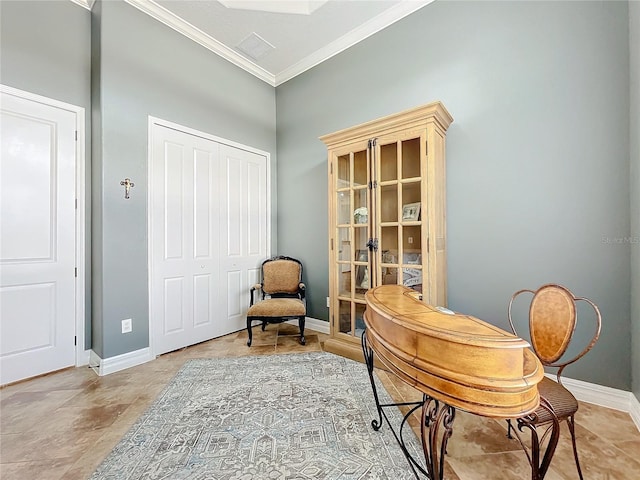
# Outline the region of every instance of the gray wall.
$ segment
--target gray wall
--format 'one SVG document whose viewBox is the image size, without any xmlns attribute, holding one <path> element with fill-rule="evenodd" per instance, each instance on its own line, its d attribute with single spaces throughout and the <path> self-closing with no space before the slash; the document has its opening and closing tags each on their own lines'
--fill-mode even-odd
<svg viewBox="0 0 640 480">
<path fill-rule="evenodd" d="M 103 185 L 99 198 L 94 198 L 94 223 L 102 222 L 95 229 L 94 255 L 101 260 L 94 264 L 94 276 L 102 291 L 94 293 L 101 298 L 100 308 L 94 308 L 94 326 L 102 334 L 94 336 L 93 350 L 104 359 L 149 346 L 147 242 L 147 161 L 148 115 L 155 116 L 269 152 L 274 173 L 273 188 L 275 193 L 275 92 L 273 88 L 122 1 L 106 1 L 95 7 L 94 15 L 99 18 L 99 87 L 102 144 L 100 155 L 94 156 L 94 168 Z M 123 188 L 120 183 L 127 176 L 135 183 L 129 200 L 123 199 Z M 121 334 L 121 319 L 133 318 L 133 334 Z"/>
<path fill-rule="evenodd" d="M 631 388 L 630 291 L 630 244 L 619 242 L 630 234 L 629 157 L 629 55 L 627 2 L 456 2 L 438 1 L 277 88 L 278 192 L 279 249 L 301 257 L 309 272 L 310 315 L 326 319 L 325 298 L 328 293 L 326 151 L 317 136 L 435 100 L 441 100 L 455 118 L 447 136 L 448 260 L 449 306 L 507 328 L 506 311 L 511 293 L 520 288 L 536 288 L 547 282 L 560 283 L 598 303 L 605 320 L 601 337 L 594 350 L 566 372 L 570 377 L 626 390 Z M 578 338 L 586 338 L 587 332 L 579 331 Z"/>
<path fill-rule="evenodd" d="M 325 298 L 328 294 L 326 151 L 317 136 L 437 99 L 443 101 L 455 118 L 448 137 L 449 304 L 504 327 L 506 304 L 514 289 L 556 280 L 599 303 L 605 317 L 602 337 L 595 350 L 570 371 L 569 376 L 618 388 L 631 389 L 640 397 L 640 244 L 615 240 L 640 237 L 639 68 L 639 4 L 635 2 L 476 3 L 439 1 L 276 89 L 272 88 L 120 1 L 97 4 L 93 14 L 67 0 L 35 2 L 0 1 L 0 83 L 87 108 L 87 133 L 93 120 L 95 173 L 92 189 L 87 180 L 87 196 L 93 192 L 94 303 L 93 349 L 104 358 L 148 346 L 148 312 L 146 232 L 147 115 L 153 115 L 271 152 L 276 225 L 272 242 L 274 251 L 298 256 L 305 262 L 310 316 L 327 319 Z M 132 199 L 125 204 L 119 182 L 128 175 L 136 182 Z M 119 334 L 121 318 L 134 317 L 134 335 Z M 275 162 L 276 98 L 278 158 Z M 87 234 L 87 261 L 90 257 L 91 237 Z M 87 349 L 92 330 L 87 322 Z M 631 183 L 626 179 L 631 157 Z M 91 88 L 90 69 L 96 74 Z"/>
<path fill-rule="evenodd" d="M 640 1 L 629 2 L 630 34 L 629 38 L 630 48 L 630 110 L 631 190 L 631 247 L 632 251 L 631 306 L 632 338 L 632 390 L 639 401 L 640 399 Z"/>
<path fill-rule="evenodd" d="M 0 4 L 0 83 L 9 86 L 85 108 L 86 152 L 86 227 L 87 235 L 85 245 L 86 258 L 85 275 L 86 299 L 85 348 L 90 348 L 91 344 L 91 271 L 90 266 L 91 258 L 90 213 L 91 209 L 90 154 L 91 102 L 90 89 L 91 55 L 89 40 L 91 28 L 89 11 L 69 1 L 12 1 L 2 0 Z"/>
</svg>

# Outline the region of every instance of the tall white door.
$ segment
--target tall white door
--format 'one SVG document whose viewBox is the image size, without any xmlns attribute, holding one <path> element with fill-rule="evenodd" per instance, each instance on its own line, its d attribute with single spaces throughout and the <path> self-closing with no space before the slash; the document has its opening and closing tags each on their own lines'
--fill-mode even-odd
<svg viewBox="0 0 640 480">
<path fill-rule="evenodd" d="M 266 199 L 266 174 L 256 172 L 253 156 L 263 160 L 260 168 L 266 168 L 266 157 L 240 150 L 203 137 L 157 124 L 151 126 L 152 146 L 150 177 L 151 281 L 151 333 L 153 337 L 153 353 L 157 355 L 239 330 L 246 326 L 244 313 L 248 307 L 249 274 L 266 256 L 266 248 L 254 248 L 258 235 L 264 234 L 262 242 L 266 242 L 267 205 L 257 199 Z M 226 257 L 233 257 L 235 263 L 226 264 Z"/>
<path fill-rule="evenodd" d="M 230 332 L 246 328 L 246 314 L 250 298 L 250 287 L 260 281 L 260 265 L 268 255 L 269 236 L 268 219 L 267 162 L 266 156 L 221 144 L 220 148 L 221 170 L 221 180 L 220 190 L 223 216 L 222 220 L 223 224 L 220 255 L 221 281 L 226 295 L 223 307 L 225 328 Z"/>
<path fill-rule="evenodd" d="M 219 206 L 217 200 L 217 181 L 219 165 L 218 153 L 219 147 L 215 142 L 154 124 L 151 175 L 151 276 L 151 320 L 154 332 L 154 354 L 160 354 L 210 339 L 220 334 L 216 321 L 216 314 L 219 310 L 219 292 L 217 286 L 218 258 L 219 242 L 217 232 L 219 220 Z"/>
<path fill-rule="evenodd" d="M 0 385 L 74 365 L 75 360 L 75 228 L 76 116 L 73 112 L 2 92 L 0 99 L 0 336 Z"/>
</svg>

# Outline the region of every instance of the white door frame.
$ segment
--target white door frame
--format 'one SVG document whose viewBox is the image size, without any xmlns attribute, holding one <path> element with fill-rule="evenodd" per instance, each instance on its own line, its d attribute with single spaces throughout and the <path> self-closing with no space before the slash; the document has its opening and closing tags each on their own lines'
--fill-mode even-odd
<svg viewBox="0 0 640 480">
<path fill-rule="evenodd" d="M 148 186 L 147 211 L 148 262 L 148 267 L 149 333 L 149 345 L 152 358 L 156 356 L 155 350 L 153 324 L 151 316 L 152 308 L 152 299 L 151 292 L 153 276 L 152 247 L 152 213 L 151 209 L 153 194 L 151 182 L 151 173 L 153 158 L 153 141 L 154 125 L 168 128 L 199 137 L 218 143 L 222 144 L 261 155 L 266 157 L 267 197 L 267 257 L 271 257 L 271 221 L 272 217 L 271 206 L 271 185 L 270 156 L 269 152 L 257 149 L 195 129 L 156 117 L 148 116 L 148 137 L 147 182 Z"/>
<path fill-rule="evenodd" d="M 76 170 L 75 181 L 76 187 L 75 240 L 75 260 L 77 272 L 75 279 L 75 334 L 76 338 L 75 355 L 75 363 L 76 367 L 89 364 L 89 355 L 90 349 L 85 349 L 85 227 L 85 182 L 85 108 L 63 102 L 36 94 L 0 84 L 0 91 L 5 94 L 71 112 L 75 115 L 76 143 Z"/>
</svg>

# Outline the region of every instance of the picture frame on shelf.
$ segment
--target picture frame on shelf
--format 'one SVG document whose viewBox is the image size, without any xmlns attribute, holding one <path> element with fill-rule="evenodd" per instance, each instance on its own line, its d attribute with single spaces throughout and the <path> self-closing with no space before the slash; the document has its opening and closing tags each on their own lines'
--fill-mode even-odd
<svg viewBox="0 0 640 480">
<path fill-rule="evenodd" d="M 403 221 L 418 221 L 420 217 L 421 206 L 421 202 L 414 202 L 416 203 L 411 203 L 403 205 L 402 218 Z"/>
</svg>

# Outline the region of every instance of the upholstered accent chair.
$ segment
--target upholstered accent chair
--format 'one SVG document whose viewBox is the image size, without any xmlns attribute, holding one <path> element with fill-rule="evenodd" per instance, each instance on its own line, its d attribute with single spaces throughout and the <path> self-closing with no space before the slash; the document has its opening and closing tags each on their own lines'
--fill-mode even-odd
<svg viewBox="0 0 640 480">
<path fill-rule="evenodd" d="M 302 282 L 302 265 L 299 260 L 285 256 L 277 256 L 264 261 L 261 268 L 262 282 L 253 286 L 250 291 L 251 295 L 250 306 L 247 315 L 248 347 L 252 342 L 252 322 L 257 321 L 262 322 L 262 330 L 264 331 L 268 323 L 280 323 L 292 319 L 298 319 L 300 334 L 300 344 L 305 345 L 304 329 L 306 313 L 305 286 Z M 260 301 L 254 301 L 254 293 L 259 290 L 262 292 Z"/>
<path fill-rule="evenodd" d="M 512 438 L 511 433 L 513 431 L 525 452 L 532 468 L 532 480 L 544 479 L 559 438 L 559 427 L 561 422 L 566 421 L 571 435 L 575 462 L 580 479 L 583 480 L 576 443 L 574 418 L 578 408 L 578 402 L 571 392 L 563 386 L 561 376 L 566 366 L 575 362 L 591 350 L 599 338 L 601 327 L 601 315 L 597 306 L 589 299 L 575 296 L 565 287 L 555 284 L 546 284 L 534 291 L 525 289 L 515 292 L 510 301 L 508 311 L 509 323 L 514 334 L 518 335 L 513 320 L 514 301 L 522 294 L 528 293 L 532 295 L 529 305 L 529 332 L 533 350 L 544 366 L 557 369 L 555 381 L 545 376 L 538 386 L 540 398 L 540 407 L 532 414 L 515 420 L 517 429 L 509 419 L 507 437 Z M 579 311 L 594 323 L 582 333 L 582 339 L 574 338 L 578 316 L 577 302 L 585 302 L 587 308 Z M 526 428 L 531 432 L 531 447 L 527 448 L 519 433 Z M 581 343 L 576 350 L 572 345 L 572 351 L 580 351 L 574 356 L 564 361 L 565 354 L 572 343 Z M 544 458 L 540 460 L 541 446 L 547 441 Z M 538 428 L 543 433 L 540 438 Z"/>
</svg>

